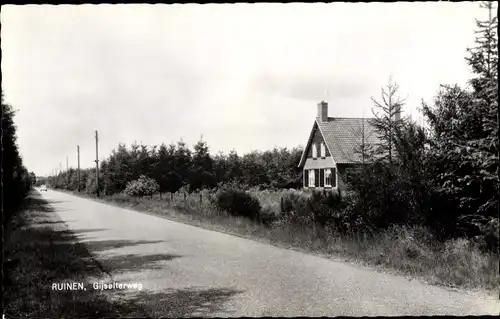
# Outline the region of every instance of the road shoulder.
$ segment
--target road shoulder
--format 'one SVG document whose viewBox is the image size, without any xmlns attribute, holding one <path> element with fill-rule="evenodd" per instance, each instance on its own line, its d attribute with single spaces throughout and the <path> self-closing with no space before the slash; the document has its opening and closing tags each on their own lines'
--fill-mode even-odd
<svg viewBox="0 0 500 319">
<path fill-rule="evenodd" d="M 102 317 L 141 316 L 147 315 L 143 309 L 132 302 L 115 302 L 111 292 L 92 289 L 92 283 L 101 280 L 109 280 L 109 274 L 105 273 L 84 245 L 80 243 L 77 234 L 72 233 L 58 215 L 46 201 L 42 199 L 39 193 L 33 191 L 26 199 L 21 209 L 9 225 L 8 238 L 5 238 L 4 255 L 4 313 L 10 317 L 42 317 L 59 318 Z"/>
</svg>

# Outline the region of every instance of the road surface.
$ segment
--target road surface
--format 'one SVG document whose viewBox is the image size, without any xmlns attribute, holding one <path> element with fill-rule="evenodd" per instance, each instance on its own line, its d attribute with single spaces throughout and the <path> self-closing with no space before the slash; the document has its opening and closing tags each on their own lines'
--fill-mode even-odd
<svg viewBox="0 0 500 319">
<path fill-rule="evenodd" d="M 117 298 L 138 300 L 156 316 L 376 316 L 467 315 L 498 314 L 500 307 L 498 300 L 490 296 L 453 291 L 397 276 L 382 273 L 366 268 L 285 249 L 172 221 L 162 218 L 104 204 L 67 194 L 50 190 L 42 193 L 42 197 L 50 202 L 56 212 L 79 237 L 114 282 L 143 284 L 142 291 L 127 289 L 113 294 Z"/>
</svg>

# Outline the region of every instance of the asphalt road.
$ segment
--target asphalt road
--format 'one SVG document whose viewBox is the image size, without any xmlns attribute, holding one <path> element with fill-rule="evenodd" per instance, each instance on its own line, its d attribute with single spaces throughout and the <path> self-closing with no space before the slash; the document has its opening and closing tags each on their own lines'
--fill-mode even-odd
<svg viewBox="0 0 500 319">
<path fill-rule="evenodd" d="M 130 289 L 109 291 L 118 300 L 137 300 L 156 316 L 373 316 L 467 315 L 499 314 L 500 303 L 493 297 L 476 293 L 457 292 L 362 267 L 289 250 L 283 249 L 241 238 L 171 221 L 166 219 L 112 206 L 50 190 L 42 193 L 42 197 L 48 200 L 61 218 L 79 237 L 114 282 L 142 284 L 143 290 Z"/>
</svg>

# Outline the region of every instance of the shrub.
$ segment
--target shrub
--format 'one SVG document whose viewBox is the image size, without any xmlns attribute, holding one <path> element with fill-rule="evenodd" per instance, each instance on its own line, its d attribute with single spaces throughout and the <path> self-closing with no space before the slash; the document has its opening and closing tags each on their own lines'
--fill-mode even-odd
<svg viewBox="0 0 500 319">
<path fill-rule="evenodd" d="M 155 193 L 159 191 L 159 187 L 158 183 L 154 180 L 143 175 L 141 175 L 139 179 L 132 181 L 128 183 L 124 192 L 129 196 L 138 197 L 142 197 L 147 195 L 151 196 Z"/>
<path fill-rule="evenodd" d="M 86 192 L 89 194 L 96 194 L 97 192 L 97 181 L 95 172 L 90 172 L 87 176 L 85 187 Z M 103 181 L 101 175 L 99 178 L 99 191 L 102 192 L 104 187 L 103 186 Z M 56 188 L 61 188 L 61 186 L 56 186 Z"/>
<path fill-rule="evenodd" d="M 478 215 L 466 215 L 458 218 L 456 224 L 456 232 L 455 230 L 456 237 L 462 237 L 472 239 L 479 247 L 482 251 L 489 251 L 498 252 L 499 234 L 499 223 L 498 218 L 495 218 Z"/>
<path fill-rule="evenodd" d="M 279 204 L 277 203 L 270 203 L 272 204 L 267 204 L 263 205 L 259 216 L 259 220 L 265 225 L 271 225 L 276 222 L 280 220 L 281 216 Z"/>
<path fill-rule="evenodd" d="M 213 199 L 214 204 L 220 209 L 227 212 L 231 215 L 236 216 L 241 216 L 249 218 L 253 220 L 257 220 L 259 218 L 261 210 L 261 205 L 257 198 L 256 198 L 249 193 L 237 187 L 232 188 L 228 184 L 217 191 Z"/>
<path fill-rule="evenodd" d="M 301 196 L 301 193 L 293 190 L 289 190 L 284 192 L 283 193 L 280 200 L 280 206 L 281 212 L 286 213 L 288 213 L 293 212 L 297 201 L 298 201 Z"/>
<path fill-rule="evenodd" d="M 391 226 L 386 233 L 392 234 L 391 241 L 399 243 L 394 247 L 401 250 L 402 256 L 405 256 L 411 259 L 423 258 L 425 257 L 429 259 L 430 250 L 434 242 L 434 239 L 432 235 L 426 228 L 417 226 L 410 227 L 398 226 L 399 227 Z"/>
<path fill-rule="evenodd" d="M 309 224 L 311 220 L 307 205 L 309 196 L 310 195 L 300 191 L 291 190 L 283 192 L 280 201 L 281 219 L 283 223 L 288 223 Z"/>
</svg>

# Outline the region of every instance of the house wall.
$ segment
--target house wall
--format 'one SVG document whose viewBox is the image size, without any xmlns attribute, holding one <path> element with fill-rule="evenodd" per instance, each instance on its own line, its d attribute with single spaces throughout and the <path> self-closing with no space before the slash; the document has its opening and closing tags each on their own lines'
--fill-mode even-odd
<svg viewBox="0 0 500 319">
<path fill-rule="evenodd" d="M 304 170 L 319 169 L 332 168 L 336 168 L 335 163 L 329 152 L 323 137 L 316 123 L 313 128 L 314 131 L 311 144 L 306 154 L 306 159 L 303 168 Z M 315 187 L 309 187 L 304 185 L 304 189 L 315 189 L 319 190 L 326 189 L 332 189 L 330 188 L 325 188 L 321 186 Z M 325 147 L 325 157 L 321 157 L 321 152 L 320 143 L 324 143 Z M 312 158 L 312 148 L 313 146 L 317 147 L 317 158 Z M 304 172 L 303 177 L 307 176 Z M 307 184 L 308 181 L 302 181 Z"/>
<path fill-rule="evenodd" d="M 316 123 L 315 122 L 314 128 L 315 132 L 313 136 L 312 143 L 307 152 L 307 156 L 306 157 L 307 159 L 312 158 L 312 147 L 315 145 L 317 148 L 317 155 L 319 156 L 321 155 L 320 150 L 320 146 L 319 148 L 320 143 L 324 143 L 324 139 Z M 326 157 L 327 159 L 330 155 L 328 148 L 326 146 L 326 142 L 325 144 L 325 151 Z"/>
<path fill-rule="evenodd" d="M 312 169 L 329 168 L 336 167 L 335 163 L 331 157 L 313 159 L 311 156 L 311 158 L 307 158 L 305 163 L 303 169 Z"/>
<path fill-rule="evenodd" d="M 337 186 L 336 188 L 343 191 L 346 190 L 345 177 L 347 170 L 357 165 L 355 164 L 340 164 L 334 165 L 331 157 L 326 159 L 316 159 L 318 160 L 307 159 L 304 168 L 304 170 L 314 169 L 331 168 L 335 167 L 337 170 Z M 304 189 L 310 189 L 321 190 L 325 189 L 328 190 L 333 188 L 315 187 L 304 186 Z M 307 181 L 302 181 L 305 182 L 307 183 Z M 302 175 L 305 176 L 305 174 Z"/>
</svg>

